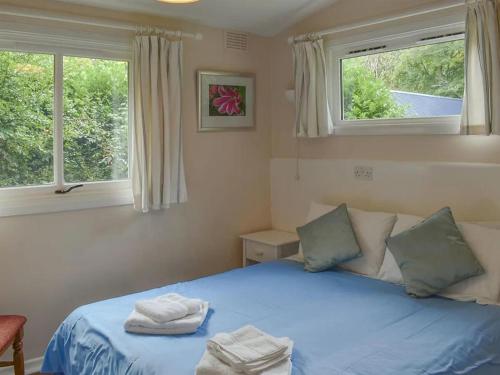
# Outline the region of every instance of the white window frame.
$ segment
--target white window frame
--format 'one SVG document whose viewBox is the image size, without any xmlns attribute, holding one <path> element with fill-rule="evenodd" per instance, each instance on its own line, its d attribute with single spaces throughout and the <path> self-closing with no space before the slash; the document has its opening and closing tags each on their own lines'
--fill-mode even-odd
<svg viewBox="0 0 500 375">
<path fill-rule="evenodd" d="M 54 58 L 54 116 L 53 120 L 54 140 L 54 183 L 43 185 L 0 188 L 0 217 L 55 212 L 112 206 L 129 205 L 133 203 L 132 187 L 130 175 L 133 161 L 132 157 L 134 109 L 133 72 L 132 49 L 130 44 L 80 39 L 75 37 L 47 35 L 23 32 L 0 30 L 0 51 L 52 54 Z M 108 59 L 128 62 L 129 96 L 129 127 L 128 131 L 129 179 L 121 180 L 94 182 L 83 182 L 84 186 L 65 194 L 55 194 L 56 190 L 66 188 L 76 184 L 64 184 L 63 125 L 63 110 L 62 105 L 63 91 L 63 56 Z"/>
<path fill-rule="evenodd" d="M 428 27 L 408 32 L 397 33 L 371 39 L 366 37 L 361 40 L 357 40 L 346 43 L 340 43 L 333 41 L 327 42 L 326 46 L 327 62 L 330 72 L 329 76 L 330 102 L 333 114 L 334 130 L 334 135 L 404 135 L 451 134 L 455 135 L 460 133 L 460 124 L 461 116 L 449 116 L 391 119 L 342 120 L 342 89 L 341 85 L 342 79 L 341 60 L 346 58 L 386 52 L 401 49 L 453 40 L 463 39 L 463 36 L 453 36 L 422 42 L 423 38 L 464 32 L 465 28 L 464 22 L 456 22 L 442 26 Z M 351 51 L 364 50 L 381 46 L 386 46 L 382 49 L 376 49 L 371 52 L 367 51 L 352 55 Z"/>
</svg>

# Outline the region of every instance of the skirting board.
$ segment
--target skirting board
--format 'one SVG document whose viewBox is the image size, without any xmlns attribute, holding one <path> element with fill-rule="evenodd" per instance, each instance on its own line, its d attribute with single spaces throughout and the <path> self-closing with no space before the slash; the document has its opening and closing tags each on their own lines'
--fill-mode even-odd
<svg viewBox="0 0 500 375">
<path fill-rule="evenodd" d="M 30 374 L 36 373 L 40 371 L 43 360 L 43 356 L 38 358 L 32 359 L 25 361 L 25 374 L 29 375 Z M 14 375 L 14 372 L 13 367 L 8 367 L 6 368 L 1 368 L 0 371 L 0 375 Z"/>
</svg>

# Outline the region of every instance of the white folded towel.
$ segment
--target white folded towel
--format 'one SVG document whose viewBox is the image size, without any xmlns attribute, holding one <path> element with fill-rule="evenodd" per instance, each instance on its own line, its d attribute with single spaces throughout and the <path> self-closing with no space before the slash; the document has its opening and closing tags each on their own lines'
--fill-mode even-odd
<svg viewBox="0 0 500 375">
<path fill-rule="evenodd" d="M 285 375 L 289 374 L 291 370 L 291 364 L 290 359 L 293 347 L 293 342 L 288 338 L 275 338 L 263 332 L 252 326 L 246 326 L 232 333 L 224 333 L 218 334 L 208 341 L 207 345 L 207 349 L 200 363 L 197 368 L 197 374 L 202 375 L 206 375 L 220 373 L 270 374 Z"/>
<path fill-rule="evenodd" d="M 144 315 L 159 323 L 164 323 L 182 318 L 188 315 L 194 314 L 200 311 L 203 301 L 199 299 L 193 299 L 187 298 L 175 293 L 172 293 L 151 299 L 143 300 L 135 302 L 135 310 Z"/>
<path fill-rule="evenodd" d="M 197 366 L 195 374 L 198 375 L 239 375 L 245 373 L 231 367 L 214 356 L 207 350 L 206 350 L 201 360 Z M 259 373 L 261 375 L 291 375 L 292 371 L 292 364 L 289 356 L 275 365 L 267 368 Z"/>
<path fill-rule="evenodd" d="M 126 321 L 124 326 L 126 331 L 133 333 L 159 335 L 174 335 L 194 333 L 202 325 L 206 318 L 209 307 L 209 302 L 203 302 L 200 310 L 196 313 L 188 315 L 183 318 L 163 323 L 159 323 L 144 315 L 134 310 Z"/>
</svg>

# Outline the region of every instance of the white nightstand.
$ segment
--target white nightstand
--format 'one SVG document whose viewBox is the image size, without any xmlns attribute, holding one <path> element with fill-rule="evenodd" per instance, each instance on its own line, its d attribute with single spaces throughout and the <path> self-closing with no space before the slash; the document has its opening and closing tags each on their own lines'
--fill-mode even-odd
<svg viewBox="0 0 500 375">
<path fill-rule="evenodd" d="M 269 230 L 240 236 L 243 240 L 243 267 L 253 264 L 258 263 L 276 260 L 282 258 L 288 257 L 298 253 L 299 245 L 299 239 L 297 234 L 293 233 L 275 230 Z"/>
</svg>

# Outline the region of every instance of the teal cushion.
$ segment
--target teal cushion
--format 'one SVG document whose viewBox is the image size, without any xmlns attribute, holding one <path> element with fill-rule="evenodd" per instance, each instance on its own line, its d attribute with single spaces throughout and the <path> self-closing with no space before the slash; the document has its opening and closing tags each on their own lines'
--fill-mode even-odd
<svg viewBox="0 0 500 375">
<path fill-rule="evenodd" d="M 401 270 L 408 294 L 418 297 L 426 297 L 436 294 L 440 291 L 456 283 L 471 277 L 481 275 L 484 271 L 457 227 L 450 208 L 444 208 L 419 224 L 387 240 L 387 244 Z"/>
<path fill-rule="evenodd" d="M 320 217 L 301 227 L 297 228 L 304 254 L 305 270 L 312 272 L 320 272 L 331 268 L 340 263 L 346 262 L 363 255 L 359 246 L 351 224 L 346 205 L 342 204 L 332 211 Z"/>
</svg>

